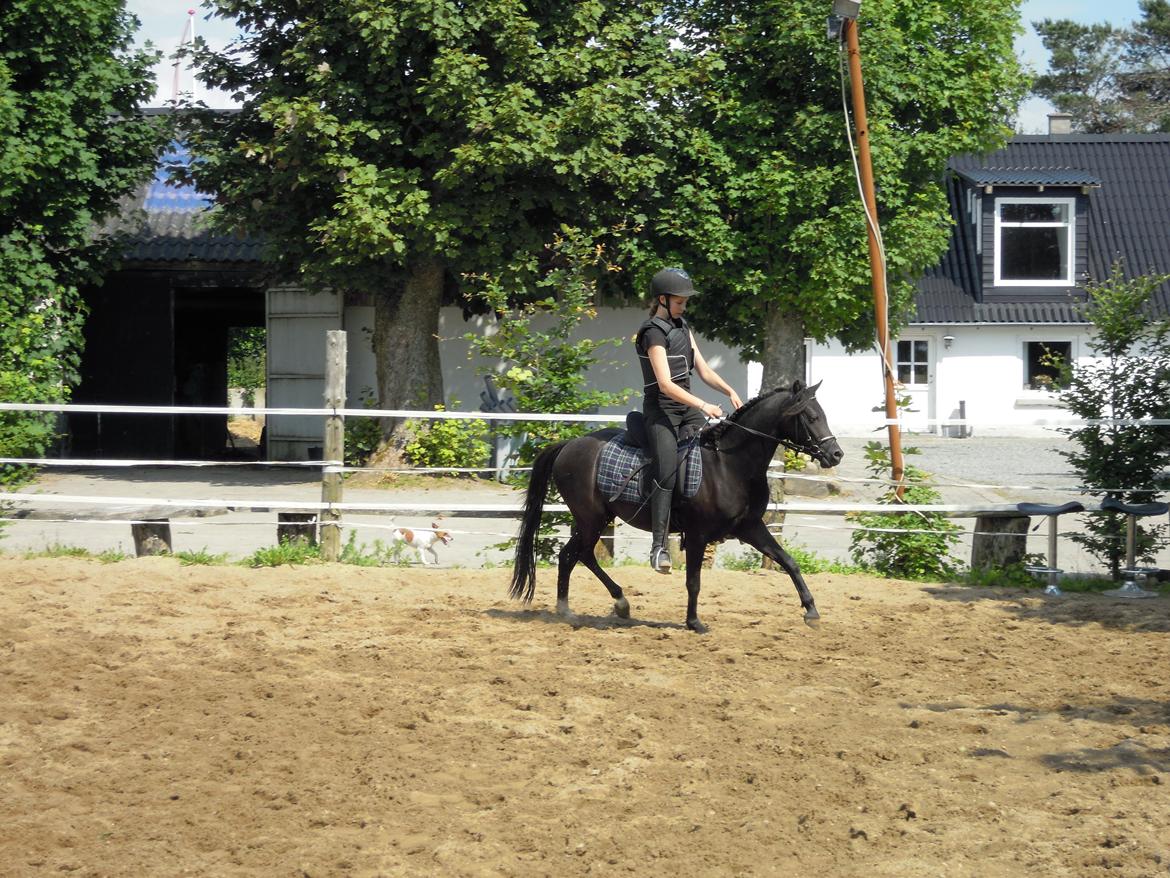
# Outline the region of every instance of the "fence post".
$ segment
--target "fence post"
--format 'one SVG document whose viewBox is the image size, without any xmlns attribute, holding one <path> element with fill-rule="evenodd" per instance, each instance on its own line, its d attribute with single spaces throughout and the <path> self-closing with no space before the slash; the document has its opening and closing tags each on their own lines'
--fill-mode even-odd
<svg viewBox="0 0 1170 878">
<path fill-rule="evenodd" d="M 324 404 L 326 408 L 341 409 L 345 406 L 346 367 L 347 351 L 346 332 L 341 330 L 326 331 L 326 351 Z M 322 511 L 320 533 L 322 558 L 327 561 L 339 561 L 341 547 L 340 530 L 341 512 L 332 507 Z M 324 461 L 344 462 L 344 416 L 332 413 L 326 417 L 323 455 Z M 339 503 L 342 499 L 342 472 L 328 472 L 329 466 L 324 466 L 322 476 L 322 501 L 326 503 Z"/>
</svg>

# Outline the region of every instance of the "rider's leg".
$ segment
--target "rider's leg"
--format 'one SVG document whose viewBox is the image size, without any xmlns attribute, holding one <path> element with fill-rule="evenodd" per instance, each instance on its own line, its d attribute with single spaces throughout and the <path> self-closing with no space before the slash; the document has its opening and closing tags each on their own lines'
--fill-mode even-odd
<svg viewBox="0 0 1170 878">
<path fill-rule="evenodd" d="M 677 465 L 677 444 L 674 430 L 668 420 L 647 423 L 648 440 L 654 457 L 653 482 L 651 486 L 650 507 L 652 530 L 652 540 L 650 561 L 652 569 L 662 573 L 671 573 L 671 563 L 667 543 L 671 506 L 676 479 Z"/>
</svg>

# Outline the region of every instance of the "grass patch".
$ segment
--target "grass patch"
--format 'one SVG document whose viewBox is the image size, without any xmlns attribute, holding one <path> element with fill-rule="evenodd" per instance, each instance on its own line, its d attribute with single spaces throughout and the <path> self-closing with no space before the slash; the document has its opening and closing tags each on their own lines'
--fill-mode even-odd
<svg viewBox="0 0 1170 878">
<path fill-rule="evenodd" d="M 321 563 L 320 548 L 301 540 L 293 540 L 273 546 L 264 547 L 257 550 L 251 555 L 239 562 L 248 567 L 255 568 L 303 565 Z"/>
<path fill-rule="evenodd" d="M 214 554 L 210 552 L 205 547 L 195 551 L 184 551 L 178 552 L 174 555 L 179 561 L 182 566 L 195 566 L 199 565 L 204 566 L 217 565 L 226 563 L 228 557 L 226 553 Z"/>
<path fill-rule="evenodd" d="M 32 551 L 24 553 L 25 559 L 44 558 L 90 558 L 94 555 L 86 548 L 61 544 L 52 544 L 39 551 Z"/>
<path fill-rule="evenodd" d="M 839 574 L 853 574 L 866 572 L 860 566 L 823 558 L 800 544 L 785 545 L 786 550 L 804 574 L 832 573 Z M 758 551 L 747 550 L 743 555 L 724 557 L 719 564 L 725 569 L 743 571 L 753 571 L 761 568 L 763 557 Z"/>
</svg>

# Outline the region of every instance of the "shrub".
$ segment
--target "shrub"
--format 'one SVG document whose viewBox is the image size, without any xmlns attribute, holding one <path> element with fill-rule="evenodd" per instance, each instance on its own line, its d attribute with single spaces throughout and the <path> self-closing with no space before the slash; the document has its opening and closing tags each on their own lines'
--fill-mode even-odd
<svg viewBox="0 0 1170 878">
<path fill-rule="evenodd" d="M 858 528 L 851 537 L 851 557 L 863 568 L 891 577 L 925 580 L 941 580 L 953 578 L 956 568 L 949 549 L 958 542 L 959 526 L 937 513 L 910 514 L 853 513 L 846 517 L 857 524 Z M 929 504 L 937 501 L 941 496 L 929 483 L 928 473 L 907 464 L 904 468 L 905 489 L 900 500 L 892 487 L 878 501 L 887 504 Z M 890 478 L 892 473 L 889 450 L 879 442 L 871 441 L 866 446 L 867 471 L 875 478 Z M 903 448 L 905 454 L 918 453 L 916 448 Z"/>
<path fill-rule="evenodd" d="M 1088 284 L 1086 315 L 1097 330 L 1089 345 L 1099 358 L 1088 364 L 1062 363 L 1060 400 L 1072 413 L 1086 420 L 1123 419 L 1132 423 L 1092 423 L 1082 427 L 1060 429 L 1070 437 L 1074 450 L 1062 452 L 1079 474 L 1085 490 L 1104 494 L 1126 503 L 1145 503 L 1170 486 L 1170 431 L 1164 426 L 1131 422 L 1170 417 L 1170 320 L 1153 318 L 1149 309 L 1153 294 L 1170 275 L 1148 276 L 1126 280 L 1117 264 L 1106 282 Z M 1086 515 L 1086 533 L 1071 536 L 1107 566 L 1115 579 L 1125 557 L 1125 516 L 1099 512 Z M 1138 525 L 1136 559 L 1148 561 L 1168 542 L 1165 525 Z"/>
<path fill-rule="evenodd" d="M 490 446 L 486 440 L 488 429 L 486 422 L 479 419 L 436 419 L 424 422 L 413 420 L 407 422 L 407 428 L 414 435 L 404 448 L 405 457 L 412 465 L 422 467 L 484 467 L 488 461 Z M 436 404 L 435 411 L 445 411 L 444 406 Z M 452 399 L 452 406 L 458 410 L 459 402 Z"/>
</svg>

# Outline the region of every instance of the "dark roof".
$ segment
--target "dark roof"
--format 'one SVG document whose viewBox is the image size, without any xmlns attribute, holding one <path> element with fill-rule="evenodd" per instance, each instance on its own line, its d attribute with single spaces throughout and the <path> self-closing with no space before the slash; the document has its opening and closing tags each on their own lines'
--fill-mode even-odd
<svg viewBox="0 0 1170 878">
<path fill-rule="evenodd" d="M 263 262 L 263 243 L 255 237 L 212 231 L 210 221 L 213 199 L 190 186 L 171 184 L 164 164 L 172 161 L 190 162 L 190 155 L 181 144 L 172 144 L 151 181 L 140 188 L 134 196 L 124 203 L 120 216 L 107 226 L 107 230 L 117 230 L 125 235 L 126 244 L 122 258 L 123 268 L 143 263 L 203 263 L 257 266 Z"/>
<path fill-rule="evenodd" d="M 976 168 L 957 172 L 959 176 L 976 186 L 995 185 L 1059 186 L 1100 185 L 1100 179 L 1087 171 L 1075 169 L 995 168 Z"/>
<path fill-rule="evenodd" d="M 1089 194 L 1087 252 L 1089 277 L 1099 281 L 1110 276 L 1114 262 L 1120 260 L 1126 277 L 1170 271 L 1170 135 L 1019 135 L 1003 148 L 986 156 L 962 155 L 950 160 L 947 186 L 954 224 L 950 245 L 940 264 L 919 279 L 914 323 L 1085 323 L 1074 301 L 980 303 L 981 269 L 966 212 L 966 193 L 969 186 L 1093 186 Z M 1164 285 L 1155 295 L 1152 305 L 1159 314 L 1170 314 L 1170 285 Z"/>
</svg>

